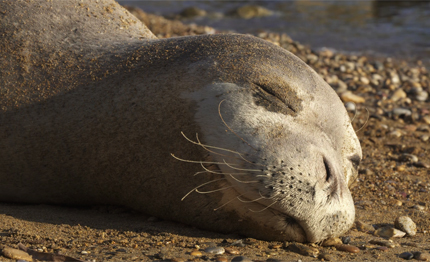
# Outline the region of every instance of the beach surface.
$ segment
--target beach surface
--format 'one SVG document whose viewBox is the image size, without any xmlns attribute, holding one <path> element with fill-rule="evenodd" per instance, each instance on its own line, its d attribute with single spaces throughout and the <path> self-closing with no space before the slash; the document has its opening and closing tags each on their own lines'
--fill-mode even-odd
<svg viewBox="0 0 430 262">
<path fill-rule="evenodd" d="M 363 160 L 360 166 L 358 179 L 351 189 L 356 209 L 356 223 L 340 240 L 348 245 L 324 246 L 320 243 L 301 246 L 291 242 L 274 242 L 245 238 L 238 235 L 226 235 L 201 230 L 185 225 L 161 220 L 120 207 L 105 206 L 87 207 L 73 207 L 0 203 L 0 248 L 3 252 L 2 261 L 23 259 L 14 255 L 20 244 L 32 251 L 33 259 L 43 260 L 43 254 L 58 254 L 50 256 L 50 260 L 64 261 L 64 256 L 87 261 L 286 261 L 401 261 L 407 258 L 425 260 L 430 258 L 430 215 L 429 211 L 430 195 L 430 102 L 428 96 L 430 88 L 430 76 L 427 68 L 419 61 L 404 62 L 386 57 L 380 58 L 341 54 L 329 49 L 316 51 L 295 41 L 285 34 L 260 32 L 257 36 L 291 51 L 315 69 L 334 89 L 345 103 L 362 146 Z M 159 16 L 147 14 L 135 8 L 130 8 L 131 12 L 145 23 L 159 38 L 214 33 L 224 33 L 208 26 L 186 25 L 179 21 L 171 21 Z M 412 236 L 401 236 L 393 230 L 396 218 L 401 216 L 408 216 L 416 226 L 416 234 Z M 13 251 L 8 259 L 5 251 Z M 408 226 L 414 228 L 410 221 Z"/>
</svg>

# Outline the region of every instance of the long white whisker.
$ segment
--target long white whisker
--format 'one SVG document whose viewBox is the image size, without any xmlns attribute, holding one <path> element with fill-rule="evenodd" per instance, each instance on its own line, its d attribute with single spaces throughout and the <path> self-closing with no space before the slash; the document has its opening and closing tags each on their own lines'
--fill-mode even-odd
<svg viewBox="0 0 430 262">
<path fill-rule="evenodd" d="M 279 201 L 274 201 L 273 203 L 258 211 L 255 211 L 251 209 L 248 209 L 252 212 L 256 212 L 255 213 L 261 212 L 269 208 L 273 205 L 277 203 Z"/>
<path fill-rule="evenodd" d="M 263 171 L 262 170 L 250 169 L 244 169 L 236 168 L 227 163 L 226 162 L 223 158 L 223 160 L 224 164 L 233 169 L 243 171 L 259 172 Z"/>
<path fill-rule="evenodd" d="M 355 132 L 357 133 L 361 130 L 367 125 L 369 118 L 370 114 L 368 109 L 365 107 L 365 108 L 367 112 L 367 117 L 366 121 L 363 126 L 356 131 Z"/>
<path fill-rule="evenodd" d="M 235 180 L 240 183 L 246 183 L 244 184 L 251 183 L 256 183 L 259 181 L 242 181 L 236 178 L 230 173 L 227 175 L 229 175 Z"/>
<path fill-rule="evenodd" d="M 222 205 L 214 209 L 214 211 L 216 211 L 221 208 L 225 206 L 233 201 L 237 198 L 238 198 L 244 194 L 240 195 L 236 197 L 233 198 Z"/>
<path fill-rule="evenodd" d="M 281 193 L 278 193 L 270 197 L 266 197 L 262 195 L 260 190 L 259 189 L 259 194 L 262 198 L 267 199 L 272 199 L 278 195 Z"/>
<path fill-rule="evenodd" d="M 222 188 L 209 191 L 199 191 L 197 188 L 196 191 L 198 193 L 203 194 L 207 194 L 220 191 L 230 188 L 234 187 L 232 186 L 228 186 L 230 187 L 226 187 Z"/>
<path fill-rule="evenodd" d="M 237 197 L 240 202 L 245 203 L 250 203 L 255 202 L 261 199 L 263 199 L 263 197 L 258 198 L 253 200 L 244 200 L 240 199 L 240 196 Z"/>
<path fill-rule="evenodd" d="M 194 188 L 187 193 L 181 200 L 182 201 L 190 194 L 197 189 L 208 184 L 212 183 L 217 181 L 226 180 L 225 178 L 220 178 L 222 179 L 218 179 L 207 182 L 200 185 Z"/>
<path fill-rule="evenodd" d="M 226 174 L 222 172 L 218 172 L 211 170 L 210 170 L 207 168 L 202 164 L 201 163 L 202 168 L 206 171 L 200 171 L 202 172 L 206 172 L 218 174 L 222 174 L 224 175 Z M 247 175 L 250 173 L 230 173 L 228 174 L 241 175 Z M 220 169 L 219 171 L 221 171 Z"/>
<path fill-rule="evenodd" d="M 178 160 L 185 162 L 193 163 L 204 164 L 213 164 L 222 165 L 226 164 L 225 161 L 223 163 L 219 162 L 202 161 L 198 161 L 182 159 L 178 157 L 171 153 L 171 156 Z M 234 167 L 229 166 L 232 168 Z"/>
<path fill-rule="evenodd" d="M 205 147 L 208 147 L 220 150 L 224 150 L 238 155 L 241 159 L 250 164 L 261 166 L 265 166 L 264 165 L 258 164 L 250 161 L 244 158 L 243 154 L 239 153 L 240 152 L 225 149 L 217 147 L 211 146 L 206 145 L 202 144 L 198 137 L 198 133 L 196 133 L 196 138 L 198 142 L 198 145 L 202 146 L 202 147 L 208 151 L 221 156 L 225 156 L 228 157 L 228 155 L 221 154 L 210 150 Z"/>
</svg>

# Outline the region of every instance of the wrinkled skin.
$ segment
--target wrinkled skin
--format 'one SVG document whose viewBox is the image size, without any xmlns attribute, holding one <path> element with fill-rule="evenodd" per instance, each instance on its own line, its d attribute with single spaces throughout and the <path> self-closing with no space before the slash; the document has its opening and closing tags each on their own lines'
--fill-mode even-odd
<svg viewBox="0 0 430 262">
<path fill-rule="evenodd" d="M 315 242 L 341 234 L 349 229 L 354 219 L 354 208 L 348 186 L 355 178 L 361 157 L 361 148 L 344 107 L 334 91 L 310 68 L 291 53 L 260 39 L 239 35 L 218 35 L 157 39 L 144 25 L 113 1 L 18 1 L 1 1 L 0 46 L 0 164 L 0 201 L 79 205 L 110 204 L 127 206 L 157 217 L 181 222 L 206 229 L 228 233 L 233 232 L 262 239 Z"/>
</svg>

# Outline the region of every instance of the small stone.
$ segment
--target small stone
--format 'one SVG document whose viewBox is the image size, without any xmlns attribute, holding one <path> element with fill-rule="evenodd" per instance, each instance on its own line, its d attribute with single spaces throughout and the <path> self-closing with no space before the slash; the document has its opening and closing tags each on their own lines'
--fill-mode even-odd
<svg viewBox="0 0 430 262">
<path fill-rule="evenodd" d="M 209 247 L 205 249 L 206 254 L 207 253 L 214 254 L 218 254 L 220 255 L 225 253 L 225 249 L 222 247 Z"/>
<path fill-rule="evenodd" d="M 394 242 L 390 240 L 370 240 L 369 243 L 372 244 L 384 246 L 390 248 L 394 248 L 396 246 Z"/>
<path fill-rule="evenodd" d="M 232 262 L 252 262 L 252 260 L 244 256 L 236 256 L 238 257 L 234 257 L 231 261 Z"/>
<path fill-rule="evenodd" d="M 400 117 L 401 116 L 408 116 L 412 115 L 412 114 L 411 110 L 404 108 L 396 108 L 392 110 L 392 113 L 395 115 Z"/>
<path fill-rule="evenodd" d="M 237 255 L 241 253 L 237 250 L 229 247 L 226 247 L 225 249 L 225 253 L 226 251 L 227 253 L 233 255 Z"/>
<path fill-rule="evenodd" d="M 394 223 L 394 227 L 402 231 L 407 232 L 405 233 L 409 236 L 415 236 L 417 231 L 417 229 L 416 225 L 410 217 L 406 216 L 401 216 L 397 217 Z"/>
<path fill-rule="evenodd" d="M 427 92 L 423 90 L 419 91 L 418 91 L 415 96 L 415 99 L 422 102 L 426 101 L 428 97 L 428 92 Z"/>
<path fill-rule="evenodd" d="M 389 248 L 385 246 L 379 246 L 381 247 L 377 247 L 376 249 L 382 251 L 386 252 L 384 251 L 388 251 Z"/>
<path fill-rule="evenodd" d="M 81 251 L 81 254 L 84 255 L 88 255 L 88 252 L 86 251 Z"/>
<path fill-rule="evenodd" d="M 179 14 L 183 17 L 186 18 L 193 18 L 197 17 L 204 16 L 206 15 L 206 11 L 201 9 L 197 7 L 189 7 L 185 9 Z"/>
<path fill-rule="evenodd" d="M 216 257 L 215 261 L 218 262 L 228 262 L 229 261 L 228 258 L 224 257 Z"/>
<path fill-rule="evenodd" d="M 330 254 L 326 253 L 322 253 L 318 255 L 318 259 L 325 261 L 334 261 L 335 259 Z"/>
<path fill-rule="evenodd" d="M 364 98 L 354 94 L 350 91 L 346 91 L 340 95 L 340 97 L 344 103 L 349 102 L 353 102 L 357 104 L 360 103 L 364 103 L 365 101 L 365 99 Z"/>
<path fill-rule="evenodd" d="M 399 100 L 407 97 L 406 91 L 405 93 L 402 89 L 397 89 L 393 94 L 391 97 L 391 100 L 395 102 Z"/>
<path fill-rule="evenodd" d="M 373 226 L 368 224 L 361 221 L 356 221 L 356 226 L 357 230 L 361 231 L 362 232 L 371 233 L 369 232 L 374 232 L 375 230 Z"/>
<path fill-rule="evenodd" d="M 360 80 L 363 84 L 368 85 L 370 82 L 368 78 L 363 76 L 359 78 L 361 79 Z"/>
<path fill-rule="evenodd" d="M 430 261 L 430 254 L 428 253 L 414 252 L 414 257 L 416 260 L 423 261 Z"/>
<path fill-rule="evenodd" d="M 420 211 L 424 211 L 425 210 L 425 206 L 419 205 L 414 205 L 413 208 Z"/>
<path fill-rule="evenodd" d="M 200 257 L 202 256 L 202 253 L 201 252 L 197 250 L 193 250 L 190 254 L 193 256 Z"/>
<path fill-rule="evenodd" d="M 396 200 L 394 204 L 396 206 L 402 206 L 403 204 L 403 202 L 399 200 Z"/>
<path fill-rule="evenodd" d="M 319 250 L 315 248 L 310 247 L 302 244 L 296 243 L 295 243 L 288 246 L 287 249 L 293 252 L 303 255 L 313 257 L 317 257 L 318 253 L 319 255 Z"/>
<path fill-rule="evenodd" d="M 426 124 L 430 124 L 430 115 L 426 115 L 422 117 L 422 119 Z"/>
<path fill-rule="evenodd" d="M 342 242 L 340 238 L 329 238 L 325 240 L 324 240 L 322 244 L 322 246 L 326 247 L 330 246 L 334 246 L 337 245 L 342 244 Z"/>
<path fill-rule="evenodd" d="M 342 243 L 345 244 L 349 244 L 351 240 L 352 239 L 348 236 L 343 236 L 345 237 L 341 237 Z"/>
<path fill-rule="evenodd" d="M 347 102 L 346 104 L 345 102 L 345 107 L 347 110 L 348 111 L 354 111 L 356 110 L 356 106 L 355 103 L 351 102 Z"/>
<path fill-rule="evenodd" d="M 255 5 L 247 5 L 240 7 L 230 13 L 231 15 L 238 16 L 245 19 L 248 19 L 256 17 L 260 17 L 269 16 L 273 14 L 273 12 L 261 6 Z"/>
<path fill-rule="evenodd" d="M 12 259 L 19 260 L 33 261 L 33 258 L 27 253 L 21 250 L 16 249 L 8 247 L 4 247 L 2 252 L 4 257 Z"/>
<path fill-rule="evenodd" d="M 354 246 L 342 244 L 338 245 L 336 245 L 335 248 L 340 251 L 343 251 L 351 253 L 357 253 L 361 250 L 359 248 Z"/>
<path fill-rule="evenodd" d="M 400 154 L 399 161 L 406 162 L 416 163 L 419 160 L 418 157 L 412 154 L 407 154 L 405 153 L 401 155 Z"/>
<path fill-rule="evenodd" d="M 408 252 L 404 252 L 400 254 L 399 257 L 404 259 L 409 260 L 413 258 L 414 256 L 412 253 Z"/>
<path fill-rule="evenodd" d="M 406 233 L 397 229 L 390 227 L 383 227 L 381 228 L 380 228 L 374 232 L 374 235 L 379 236 L 385 238 L 402 237 L 406 235 Z"/>
<path fill-rule="evenodd" d="M 277 245 L 272 245 L 268 248 L 273 249 L 279 249 L 283 246 L 279 244 L 275 244 Z"/>
</svg>

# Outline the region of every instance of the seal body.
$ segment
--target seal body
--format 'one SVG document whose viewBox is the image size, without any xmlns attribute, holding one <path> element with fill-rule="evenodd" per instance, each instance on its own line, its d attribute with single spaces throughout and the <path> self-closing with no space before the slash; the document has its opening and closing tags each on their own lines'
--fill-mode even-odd
<svg viewBox="0 0 430 262">
<path fill-rule="evenodd" d="M 226 233 L 233 232 L 268 240 L 289 240 L 315 242 L 341 234 L 349 229 L 354 219 L 354 207 L 348 185 L 354 178 L 361 155 L 361 148 L 343 105 L 333 90 L 311 68 L 286 50 L 254 37 L 238 35 L 214 35 L 156 39 L 148 29 L 114 1 L 11 1 L 1 1 L 0 46 L 0 170 L 0 200 L 8 202 L 42 203 L 80 205 L 106 204 L 123 205 L 165 219 L 174 220 L 202 228 Z"/>
</svg>

